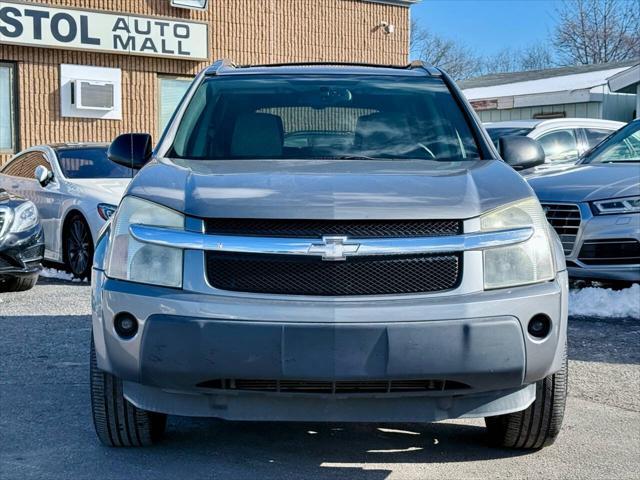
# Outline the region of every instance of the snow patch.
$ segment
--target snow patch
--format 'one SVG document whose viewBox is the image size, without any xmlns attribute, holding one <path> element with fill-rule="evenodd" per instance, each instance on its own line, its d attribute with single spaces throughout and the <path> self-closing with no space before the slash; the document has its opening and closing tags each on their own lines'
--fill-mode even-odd
<svg viewBox="0 0 640 480">
<path fill-rule="evenodd" d="M 76 282 L 80 282 L 80 279 L 74 278 L 72 274 L 59 270 L 52 268 L 43 268 L 40 273 L 40 276 L 46 278 L 51 278 L 69 281 Z"/>
<path fill-rule="evenodd" d="M 590 287 L 577 290 L 571 290 L 569 296 L 569 314 L 573 316 L 591 316 L 603 318 L 624 318 L 628 317 L 640 319 L 640 284 L 634 284 L 629 288 L 621 290 L 614 290 L 603 288 Z"/>
</svg>

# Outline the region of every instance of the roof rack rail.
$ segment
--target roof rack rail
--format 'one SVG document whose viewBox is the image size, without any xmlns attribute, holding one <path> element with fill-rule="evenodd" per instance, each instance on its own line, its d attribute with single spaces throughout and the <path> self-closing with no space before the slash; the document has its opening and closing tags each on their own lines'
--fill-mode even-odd
<svg viewBox="0 0 640 480">
<path fill-rule="evenodd" d="M 432 65 L 421 60 L 413 60 L 408 66 L 408 68 L 413 69 L 423 69 L 427 71 L 430 75 L 437 76 L 441 75 L 441 71 Z"/>
<path fill-rule="evenodd" d="M 278 67 L 297 66 L 349 66 L 364 67 L 379 68 L 404 69 L 408 69 L 421 68 L 431 75 L 440 75 L 440 72 L 434 67 L 421 61 L 414 61 L 407 65 L 385 64 L 378 64 L 362 62 L 347 62 L 325 61 L 311 61 L 307 62 L 291 62 L 260 64 L 248 64 L 236 65 L 236 68 Z"/>
<path fill-rule="evenodd" d="M 408 64 L 402 65 L 388 64 L 386 65 L 362 62 L 347 62 L 325 61 L 292 62 L 272 63 L 248 64 L 236 64 L 232 61 L 227 59 L 222 59 L 214 62 L 211 66 L 206 69 L 205 74 L 208 76 L 213 76 L 225 69 L 241 69 L 256 68 L 310 66 L 333 66 L 381 68 L 404 70 L 422 69 L 431 76 L 440 76 L 441 72 L 433 66 L 420 60 L 415 60 Z"/>
<path fill-rule="evenodd" d="M 357 66 L 366 67 L 389 68 L 396 68 L 401 69 L 406 68 L 406 66 L 392 65 L 384 65 L 362 62 L 347 62 L 325 61 L 305 61 L 303 62 L 287 62 L 263 64 L 249 64 L 239 65 L 238 68 L 274 67 L 299 66 L 321 66 L 325 65 L 330 66 Z"/>
<path fill-rule="evenodd" d="M 220 70 L 227 68 L 237 68 L 237 65 L 232 61 L 228 59 L 221 59 L 216 61 L 209 67 L 205 70 L 205 75 L 210 76 L 216 75 Z"/>
</svg>

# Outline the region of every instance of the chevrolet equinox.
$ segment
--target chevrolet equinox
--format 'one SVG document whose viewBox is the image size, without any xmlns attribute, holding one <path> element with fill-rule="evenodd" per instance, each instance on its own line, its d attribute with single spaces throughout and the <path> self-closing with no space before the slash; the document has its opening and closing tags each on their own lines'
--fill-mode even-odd
<svg viewBox="0 0 640 480">
<path fill-rule="evenodd" d="M 183 98 L 154 150 L 149 134 L 123 134 L 109 146 L 110 160 L 140 171 L 131 182 L 120 205 L 97 239 L 92 276 L 91 400 L 94 423 L 99 439 L 108 446 L 145 446 L 161 439 L 168 415 L 216 417 L 236 421 L 424 422 L 466 417 L 485 417 L 489 441 L 500 446 L 534 449 L 553 443 L 562 424 L 567 386 L 567 276 L 562 247 L 530 187 L 516 171 L 545 162 L 542 148 L 528 137 L 502 137 L 496 149 L 459 89 L 443 71 L 417 62 L 405 67 L 324 64 L 240 66 L 221 60 L 199 74 Z"/>
</svg>

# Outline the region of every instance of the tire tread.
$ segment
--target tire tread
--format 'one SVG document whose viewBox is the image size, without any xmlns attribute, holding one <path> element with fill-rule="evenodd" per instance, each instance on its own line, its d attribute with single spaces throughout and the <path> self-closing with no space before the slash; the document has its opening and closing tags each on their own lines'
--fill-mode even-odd
<svg viewBox="0 0 640 480">
<path fill-rule="evenodd" d="M 485 418 L 490 441 L 496 445 L 509 448 L 522 449 L 538 449 L 553 444 L 559 433 L 563 421 L 567 392 L 568 364 L 565 350 L 563 367 L 557 372 L 541 380 L 536 383 L 536 399 L 526 410 Z"/>
<path fill-rule="evenodd" d="M 130 403 L 123 395 L 123 384 L 119 378 L 98 369 L 94 345 L 92 336 L 91 343 L 90 372 L 92 414 L 95 430 L 99 439 L 104 445 L 112 447 L 135 447 L 150 446 L 159 441 L 164 432 L 166 424 L 166 415 L 143 410 Z"/>
</svg>

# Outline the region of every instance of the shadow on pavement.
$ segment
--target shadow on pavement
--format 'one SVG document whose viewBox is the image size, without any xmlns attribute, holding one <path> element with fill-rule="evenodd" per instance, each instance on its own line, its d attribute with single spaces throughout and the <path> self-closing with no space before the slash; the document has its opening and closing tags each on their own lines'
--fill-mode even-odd
<svg viewBox="0 0 640 480">
<path fill-rule="evenodd" d="M 74 281 L 60 278 L 52 277 L 46 277 L 40 276 L 38 280 L 37 285 L 61 285 L 73 287 L 76 286 L 86 286 L 84 287 L 90 286 L 90 283 L 85 280 L 81 281 L 76 280 Z"/>
<path fill-rule="evenodd" d="M 520 456 L 527 452 L 491 448 L 486 444 L 485 427 L 445 423 L 431 424 L 398 424 L 394 425 L 249 422 L 229 422 L 212 419 L 194 419 L 170 417 L 167 437 L 159 446 L 143 451 L 105 450 L 115 462 L 126 462 L 130 465 L 152 467 L 154 461 L 179 452 L 180 464 L 189 466 L 189 472 L 196 479 L 208 472 L 214 477 L 227 478 L 340 478 L 376 480 L 388 478 L 396 464 L 481 461 Z M 171 473 L 171 465 L 162 469 L 164 474 Z"/>
</svg>

